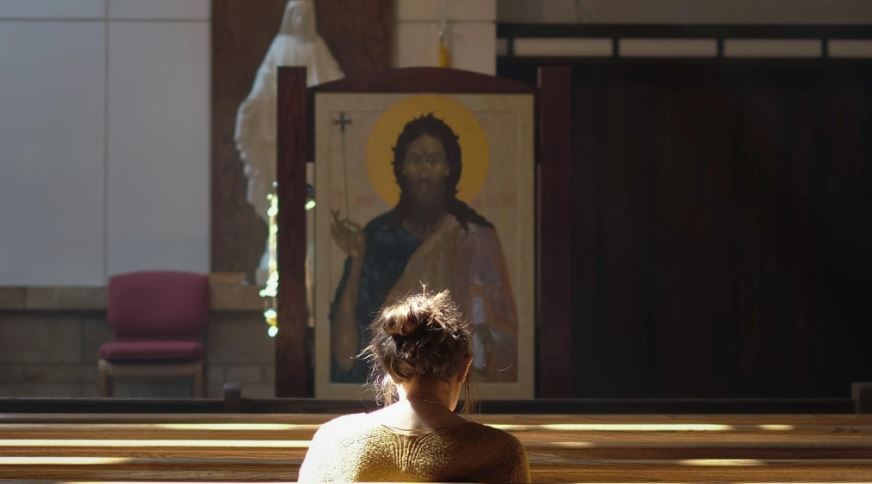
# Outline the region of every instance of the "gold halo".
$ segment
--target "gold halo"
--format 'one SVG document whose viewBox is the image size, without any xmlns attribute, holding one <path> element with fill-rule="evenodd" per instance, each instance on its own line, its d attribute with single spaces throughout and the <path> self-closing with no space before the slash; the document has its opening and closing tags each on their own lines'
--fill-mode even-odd
<svg viewBox="0 0 872 484">
<path fill-rule="evenodd" d="M 447 123 L 458 136 L 462 157 L 462 171 L 458 186 L 458 198 L 466 202 L 471 202 L 480 191 L 486 179 L 489 163 L 489 148 L 486 135 L 475 114 L 462 103 L 451 97 L 431 94 L 422 94 L 404 98 L 387 109 L 376 121 L 368 140 L 366 150 L 366 162 L 368 175 L 375 192 L 391 207 L 395 206 L 399 200 L 400 190 L 395 178 L 391 162 L 393 158 L 393 148 L 404 126 L 411 120 L 425 114 L 430 113 Z"/>
</svg>

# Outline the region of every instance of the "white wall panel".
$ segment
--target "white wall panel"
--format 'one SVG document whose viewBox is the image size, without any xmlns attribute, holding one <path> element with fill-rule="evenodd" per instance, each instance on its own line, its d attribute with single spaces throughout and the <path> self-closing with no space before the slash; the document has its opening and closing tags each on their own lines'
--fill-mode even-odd
<svg viewBox="0 0 872 484">
<path fill-rule="evenodd" d="M 613 52 L 612 39 L 608 38 L 516 38 L 514 42 L 514 52 L 516 56 L 611 56 Z"/>
<path fill-rule="evenodd" d="M 496 54 L 496 37 L 495 24 L 487 22 L 475 23 L 455 23 L 450 26 L 448 43 L 452 58 L 452 67 L 494 75 L 495 71 Z M 436 66 L 438 58 L 438 32 L 439 24 L 435 22 L 403 22 L 396 24 L 395 37 L 394 66 L 399 67 L 422 66 Z"/>
<path fill-rule="evenodd" d="M 0 285 L 99 285 L 103 284 L 104 114 L 105 43 L 103 22 L 0 22 L 0 63 L 2 67 L 0 135 Z"/>
<path fill-rule="evenodd" d="M 210 0 L 109 0 L 109 14 L 111 19 L 164 19 L 187 20 L 208 20 L 210 16 Z"/>
<path fill-rule="evenodd" d="M 497 18 L 499 22 L 526 23 L 577 23 L 583 20 L 575 15 L 579 10 L 574 0 L 555 0 L 539 1 L 517 0 L 498 0 L 497 7 Z"/>
<path fill-rule="evenodd" d="M 768 58 L 791 57 L 820 57 L 822 52 L 822 43 L 818 40 L 747 39 L 725 39 L 724 44 L 724 56 L 729 57 L 747 57 Z"/>
<path fill-rule="evenodd" d="M 717 53 L 717 41 L 713 39 L 660 39 L 632 38 L 630 39 L 620 39 L 619 46 L 619 52 L 621 56 L 632 57 L 715 57 Z"/>
<path fill-rule="evenodd" d="M 108 273 L 160 268 L 201 271 L 209 269 L 209 51 L 209 23 L 165 22 L 114 22 L 110 25 L 108 167 Z"/>
<path fill-rule="evenodd" d="M 496 0 L 448 0 L 445 2 L 447 18 L 452 20 L 465 22 L 472 21 L 487 21 L 492 22 L 496 20 Z M 395 20 L 400 22 L 407 21 L 431 21 L 440 19 L 443 4 L 443 0 L 395 0 Z"/>
<path fill-rule="evenodd" d="M 703 23 L 744 24 L 752 23 L 797 24 L 865 24 L 872 23 L 872 1 L 868 0 L 499 0 L 497 8 L 499 22 L 544 23 L 682 23 L 699 24 Z"/>
<path fill-rule="evenodd" d="M 829 40 L 829 56 L 836 58 L 840 57 L 845 58 L 872 58 L 872 40 Z"/>
<path fill-rule="evenodd" d="M 732 18 L 736 21 L 742 21 L 758 23 L 781 24 L 867 24 L 872 22 L 872 3 L 868 0 L 734 0 L 732 8 Z"/>
<path fill-rule="evenodd" d="M 61 19 L 100 18 L 105 17 L 106 0 L 0 0 L 0 19 L 7 18 L 25 18 L 29 19 L 36 18 Z"/>
</svg>

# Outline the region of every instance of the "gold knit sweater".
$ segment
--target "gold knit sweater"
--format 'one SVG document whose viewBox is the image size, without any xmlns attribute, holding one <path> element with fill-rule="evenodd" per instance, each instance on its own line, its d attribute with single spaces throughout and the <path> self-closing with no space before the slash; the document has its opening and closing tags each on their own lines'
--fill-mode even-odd
<svg viewBox="0 0 872 484">
<path fill-rule="evenodd" d="M 530 481 L 527 457 L 522 444 L 512 435 L 500 430 L 473 422 L 467 422 L 446 428 L 423 432 L 408 432 L 391 429 L 376 422 L 367 414 L 354 414 L 337 418 L 322 425 L 313 438 L 299 474 L 299 482 L 398 481 L 451 481 L 509 483 Z"/>
</svg>

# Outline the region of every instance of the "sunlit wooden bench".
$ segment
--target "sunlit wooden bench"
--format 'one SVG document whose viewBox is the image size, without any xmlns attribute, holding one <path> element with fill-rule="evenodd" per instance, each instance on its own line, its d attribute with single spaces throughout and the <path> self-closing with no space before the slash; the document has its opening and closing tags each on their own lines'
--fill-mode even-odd
<svg viewBox="0 0 872 484">
<path fill-rule="evenodd" d="M 533 478 L 538 481 L 581 481 L 614 482 L 667 481 L 842 482 L 872 480 L 872 415 L 680 415 L 676 416 L 476 415 L 471 418 L 507 430 L 518 437 L 528 450 Z M 294 481 L 314 430 L 332 415 L 302 414 L 179 414 L 173 415 L 97 414 L 10 414 L 0 415 L 0 479 L 166 481 Z"/>
</svg>

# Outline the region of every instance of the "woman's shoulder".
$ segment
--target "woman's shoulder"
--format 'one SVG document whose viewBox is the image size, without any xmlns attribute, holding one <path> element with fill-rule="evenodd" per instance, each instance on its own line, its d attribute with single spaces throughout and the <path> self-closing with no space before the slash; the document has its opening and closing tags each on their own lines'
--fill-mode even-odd
<svg viewBox="0 0 872 484">
<path fill-rule="evenodd" d="M 522 444 L 514 435 L 499 429 L 475 422 L 470 422 L 463 425 L 463 435 L 457 436 L 466 442 L 467 447 L 463 448 L 463 459 L 468 462 L 472 462 L 477 470 L 476 481 L 487 482 L 529 482 L 529 466 L 526 452 Z"/>
<path fill-rule="evenodd" d="M 337 416 L 321 425 L 336 425 L 354 423 L 361 422 L 365 422 L 365 417 L 369 414 L 363 413 L 356 413 L 352 414 L 348 414 Z"/>
<path fill-rule="evenodd" d="M 347 481 L 357 472 L 361 456 L 366 455 L 366 450 L 373 434 L 369 425 L 369 421 L 364 414 L 351 414 L 334 418 L 322 424 L 311 440 L 305 459 L 300 469 L 299 480 L 303 482 Z"/>
<path fill-rule="evenodd" d="M 371 418 L 365 413 L 357 413 L 355 414 L 349 414 L 336 417 L 322 424 L 316 433 L 314 438 L 323 439 L 327 438 L 336 440 L 340 439 L 356 438 L 372 429 L 375 425 Z"/>
<path fill-rule="evenodd" d="M 321 425 L 321 428 L 325 428 L 349 426 L 360 426 L 365 425 L 371 421 L 367 413 L 355 413 L 353 414 L 347 414 L 335 417 Z"/>
<path fill-rule="evenodd" d="M 458 426 L 458 430 L 462 432 L 464 437 L 472 441 L 486 445 L 492 445 L 496 447 L 512 449 L 522 448 L 520 441 L 513 435 L 505 431 L 487 425 L 472 421 L 468 421 Z"/>
</svg>

